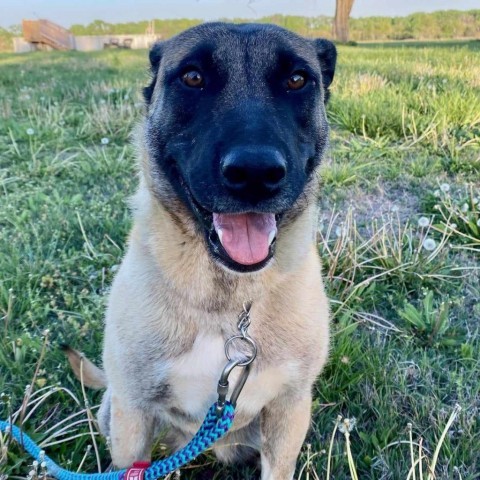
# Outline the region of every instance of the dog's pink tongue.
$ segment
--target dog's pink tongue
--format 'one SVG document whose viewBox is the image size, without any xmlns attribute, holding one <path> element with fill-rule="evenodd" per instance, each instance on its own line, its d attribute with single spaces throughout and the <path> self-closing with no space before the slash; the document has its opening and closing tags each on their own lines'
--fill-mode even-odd
<svg viewBox="0 0 480 480">
<path fill-rule="evenodd" d="M 268 255 L 269 251 L 269 247 L 276 234 L 276 222 L 274 214 L 261 214 L 255 213 L 233 214 L 223 214 L 213 213 L 213 219 L 214 227 L 224 248 L 231 259 L 240 264 L 247 265 L 252 265 L 263 261 Z"/>
</svg>

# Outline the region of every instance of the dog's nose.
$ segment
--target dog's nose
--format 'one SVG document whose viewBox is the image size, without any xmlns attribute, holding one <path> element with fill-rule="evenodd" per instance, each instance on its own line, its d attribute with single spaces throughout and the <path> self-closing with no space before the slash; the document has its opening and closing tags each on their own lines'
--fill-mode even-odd
<svg viewBox="0 0 480 480">
<path fill-rule="evenodd" d="M 282 184 L 287 172 L 286 162 L 282 154 L 276 149 L 267 147 L 251 148 L 238 148 L 229 152 L 221 161 L 221 172 L 225 186 L 233 192 L 240 193 L 246 193 L 250 191 L 260 194 L 268 193 L 273 194 Z"/>
</svg>

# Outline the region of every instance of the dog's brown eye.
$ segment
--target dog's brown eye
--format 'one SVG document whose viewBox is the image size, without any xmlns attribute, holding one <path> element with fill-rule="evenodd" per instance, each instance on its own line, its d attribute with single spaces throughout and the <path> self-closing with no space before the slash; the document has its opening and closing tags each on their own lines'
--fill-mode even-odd
<svg viewBox="0 0 480 480">
<path fill-rule="evenodd" d="M 190 87 L 195 88 L 200 88 L 203 86 L 204 82 L 202 74 L 196 70 L 190 70 L 183 74 L 182 79 L 185 84 Z"/>
<path fill-rule="evenodd" d="M 294 72 L 290 77 L 287 82 L 288 89 L 291 90 L 298 90 L 302 88 L 303 88 L 306 83 L 306 77 L 304 73 L 300 72 Z"/>
</svg>

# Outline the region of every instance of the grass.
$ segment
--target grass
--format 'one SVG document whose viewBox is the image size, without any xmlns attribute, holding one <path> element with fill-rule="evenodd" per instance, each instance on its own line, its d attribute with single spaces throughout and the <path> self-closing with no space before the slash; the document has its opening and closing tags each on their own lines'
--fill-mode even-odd
<svg viewBox="0 0 480 480">
<path fill-rule="evenodd" d="M 312 427 L 297 467 L 299 479 L 453 479 L 472 480 L 480 478 L 480 382 L 479 335 L 480 259 L 480 49 L 475 42 L 460 43 L 342 47 L 329 112 L 332 128 L 331 148 L 324 164 L 318 242 L 334 316 L 331 359 L 315 387 Z M 95 392 L 84 392 L 71 373 L 58 346 L 69 341 L 97 361 L 100 356 L 105 295 L 122 256 L 130 221 L 126 200 L 136 187 L 134 153 L 127 140 L 141 109 L 140 89 L 147 82 L 146 51 L 108 51 L 88 54 L 44 53 L 0 56 L 0 418 L 11 417 L 44 446 L 51 456 L 70 468 L 92 471 L 109 467 L 108 447 L 89 421 L 101 397 Z M 0 436 L 0 476 L 42 478 L 45 474 L 6 436 Z M 254 479 L 252 471 L 220 467 L 209 454 L 181 472 L 180 478 Z"/>
</svg>

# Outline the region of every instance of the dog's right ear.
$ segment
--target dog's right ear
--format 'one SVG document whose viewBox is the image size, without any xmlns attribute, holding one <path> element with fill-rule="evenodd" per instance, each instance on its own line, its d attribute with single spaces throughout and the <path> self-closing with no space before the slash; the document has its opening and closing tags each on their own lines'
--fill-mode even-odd
<svg viewBox="0 0 480 480">
<path fill-rule="evenodd" d="M 151 81 L 149 85 L 143 89 L 143 95 L 147 104 L 150 105 L 153 94 L 154 89 L 157 79 L 158 72 L 162 56 L 163 50 L 163 42 L 156 42 L 149 51 L 150 69 L 152 77 Z"/>
</svg>

